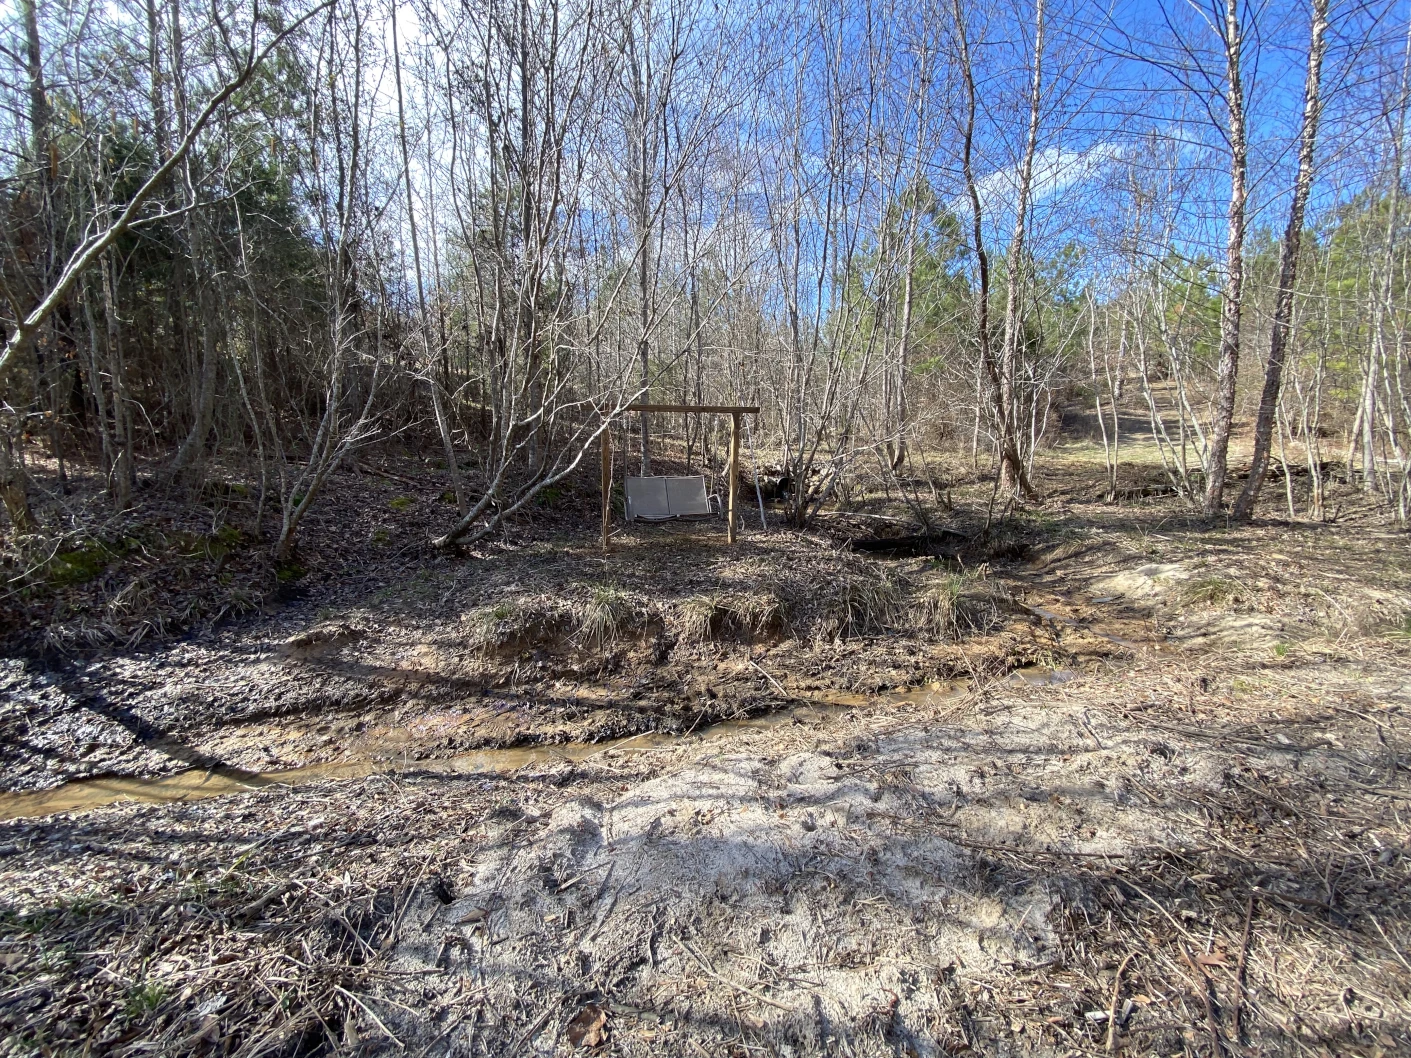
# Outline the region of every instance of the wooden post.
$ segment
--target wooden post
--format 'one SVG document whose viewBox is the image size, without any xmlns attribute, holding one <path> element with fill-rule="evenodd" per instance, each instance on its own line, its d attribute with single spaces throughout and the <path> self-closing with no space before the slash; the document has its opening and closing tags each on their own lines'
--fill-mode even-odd
<svg viewBox="0 0 1411 1058">
<path fill-rule="evenodd" d="M 734 411 L 731 415 L 731 428 L 729 446 L 728 469 L 727 538 L 727 543 L 736 543 L 736 506 L 738 482 L 738 464 L 740 421 L 740 412 Z"/>
<path fill-rule="evenodd" d="M 610 425 L 605 424 L 601 434 L 601 477 L 602 523 L 601 530 L 603 551 L 607 552 L 609 548 L 612 478 L 612 460 L 610 434 Z"/>
</svg>

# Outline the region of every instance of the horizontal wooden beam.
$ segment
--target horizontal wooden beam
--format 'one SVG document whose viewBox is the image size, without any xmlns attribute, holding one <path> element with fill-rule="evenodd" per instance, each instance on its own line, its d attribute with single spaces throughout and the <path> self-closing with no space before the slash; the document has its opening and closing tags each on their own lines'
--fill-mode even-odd
<svg viewBox="0 0 1411 1058">
<path fill-rule="evenodd" d="M 621 410 L 625 412 L 639 412 L 731 414 L 757 414 L 760 407 L 665 404 L 633 404 Z"/>
</svg>

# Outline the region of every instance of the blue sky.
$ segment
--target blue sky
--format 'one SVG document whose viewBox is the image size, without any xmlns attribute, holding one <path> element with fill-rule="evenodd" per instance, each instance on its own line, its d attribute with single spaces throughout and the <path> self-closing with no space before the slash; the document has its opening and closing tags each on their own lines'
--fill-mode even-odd
<svg viewBox="0 0 1411 1058">
<path fill-rule="evenodd" d="M 1178 165 L 1189 190 L 1173 236 L 1189 252 L 1219 252 L 1225 233 L 1229 154 L 1222 126 L 1226 118 L 1224 61 L 1217 32 L 1224 5 L 1176 0 L 1120 0 L 1111 7 L 1081 2 L 1050 13 L 1066 20 L 1051 38 L 1051 76 L 1074 103 L 1051 117 L 1036 164 L 1036 234 L 1055 242 L 1092 240 L 1096 231 L 1114 225 L 1127 202 L 1108 193 L 1108 184 L 1121 169 L 1141 163 L 1143 138 L 1154 133 L 1169 145 L 1164 161 Z M 1392 96 L 1399 77 L 1411 0 L 1380 0 L 1371 4 L 1333 3 L 1330 42 L 1324 68 L 1325 108 L 1313 209 L 1328 208 L 1365 183 L 1365 173 L 1375 165 L 1387 125 L 1373 119 L 1383 100 Z M 1281 228 L 1294 171 L 1306 67 L 1310 5 L 1302 3 L 1243 3 L 1240 10 L 1245 27 L 1244 68 L 1250 148 L 1250 228 Z M 998 135 L 996 155 L 1010 159 L 981 172 L 986 209 L 994 214 L 993 237 L 1001 237 L 1013 220 L 1004 213 L 1013 199 L 1015 136 Z M 1075 76 L 1065 78 L 1063 48 L 1085 48 L 1088 64 Z M 1012 41 L 1026 40 L 1024 29 L 1012 24 L 993 36 Z M 1008 9 L 1011 21 L 1022 19 L 1033 7 L 1026 3 Z M 956 196 L 952 208 L 969 212 L 962 196 Z"/>
</svg>

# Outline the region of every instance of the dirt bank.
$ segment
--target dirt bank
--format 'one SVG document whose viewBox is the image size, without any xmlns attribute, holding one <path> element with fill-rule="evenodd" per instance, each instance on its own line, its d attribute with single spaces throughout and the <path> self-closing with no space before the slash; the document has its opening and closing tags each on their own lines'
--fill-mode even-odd
<svg viewBox="0 0 1411 1058">
<path fill-rule="evenodd" d="M 419 759 L 488 746 L 603 740 L 653 730 L 682 731 L 723 718 L 753 715 L 826 689 L 868 693 L 962 677 L 991 676 L 1040 659 L 1051 637 L 1035 630 L 999 579 L 932 559 L 885 560 L 840 549 L 830 539 L 785 533 L 749 537 L 729 548 L 712 532 L 647 533 L 619 540 L 608 560 L 584 535 L 555 537 L 491 558 L 433 556 L 410 577 L 355 595 L 344 582 L 262 619 L 246 619 L 211 634 L 134 652 L 102 652 L 80 660 L 7 661 L 3 670 L 4 784 L 11 789 L 43 788 L 76 777 L 159 774 L 197 765 L 265 771 L 380 756 Z"/>
<path fill-rule="evenodd" d="M 1218 531 L 1167 508 L 1113 509 L 1060 498 L 992 536 L 990 559 L 883 558 L 840 550 L 834 537 L 748 537 L 737 550 L 656 533 L 624 538 L 607 566 L 585 538 L 559 534 L 495 556 L 456 556 L 364 589 L 337 580 L 260 618 L 158 648 L 7 668 L 7 774 L 14 789 L 94 772 L 157 775 L 199 760 L 252 770 L 383 757 L 388 773 L 167 805 L 122 805 L 0 824 L 0 1053 L 229 1054 L 760 1054 L 1411 1054 L 1411 835 L 1406 824 L 1411 592 L 1404 540 L 1376 523 Z M 507 774 L 457 774 L 440 762 L 470 746 L 600 739 L 651 730 L 661 735 L 601 751 L 534 758 Z M 824 693 L 857 695 L 853 708 L 713 731 L 710 723 Z M 970 693 L 894 694 L 953 677 L 969 680 Z"/>
</svg>

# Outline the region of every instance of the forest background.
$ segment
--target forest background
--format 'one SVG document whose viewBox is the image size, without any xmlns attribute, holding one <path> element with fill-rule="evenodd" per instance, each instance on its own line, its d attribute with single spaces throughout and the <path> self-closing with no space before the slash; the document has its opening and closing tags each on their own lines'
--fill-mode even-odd
<svg viewBox="0 0 1411 1058">
<path fill-rule="evenodd" d="M 1086 0 L 771 3 L 616 0 L 39 3 L 23 0 L 8 12 L 0 89 L 0 317 L 0 494 L 16 531 L 37 529 L 33 490 L 64 493 L 73 463 L 99 466 L 112 510 L 129 509 L 141 476 L 192 495 L 232 474 L 249 483 L 252 529 L 286 561 L 330 474 L 366 446 L 396 444 L 440 459 L 458 512 L 433 529 L 440 544 L 480 539 L 580 469 L 619 410 L 638 400 L 762 406 L 749 441 L 784 481 L 788 522 L 803 527 L 865 475 L 916 499 L 945 487 L 944 458 L 992 468 L 1001 504 L 1041 494 L 1034 461 L 1074 408 L 1093 415 L 1116 496 L 1125 433 L 1136 421 L 1172 489 L 1209 514 L 1248 518 L 1271 461 L 1309 473 L 1308 493 L 1288 513 L 1324 519 L 1323 484 L 1335 472 L 1383 499 L 1403 524 L 1411 510 L 1405 152 L 1411 42 L 1403 3 L 1093 3 Z M 687 464 L 718 461 L 722 445 L 707 417 L 678 434 Z M 646 472 L 660 444 L 642 415 L 628 456 Z"/>
</svg>

